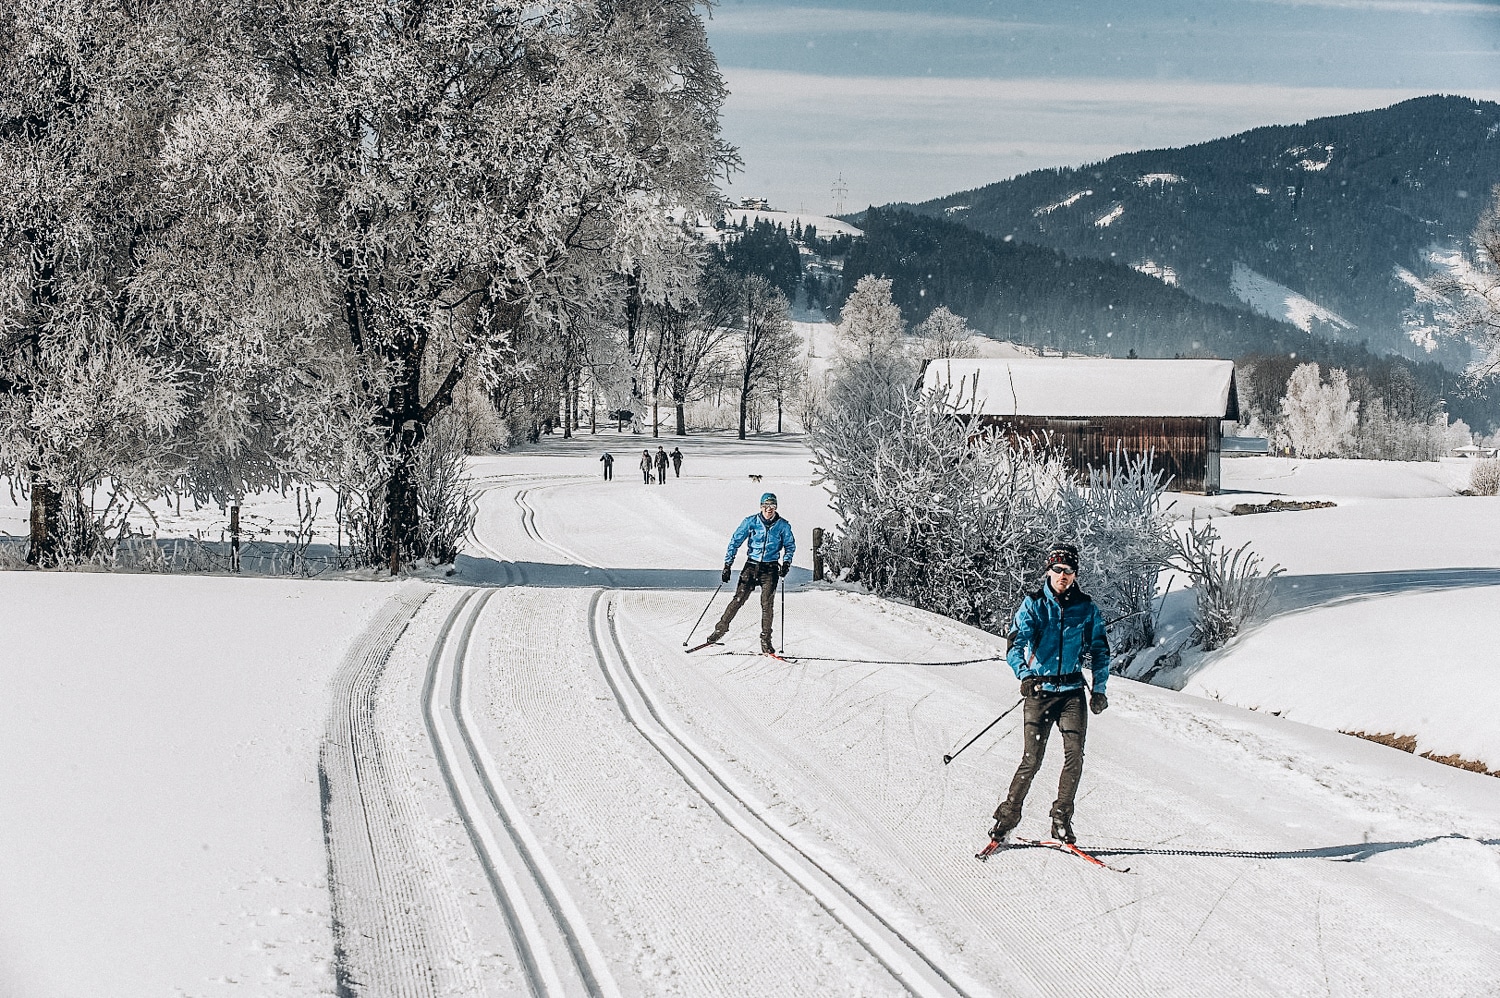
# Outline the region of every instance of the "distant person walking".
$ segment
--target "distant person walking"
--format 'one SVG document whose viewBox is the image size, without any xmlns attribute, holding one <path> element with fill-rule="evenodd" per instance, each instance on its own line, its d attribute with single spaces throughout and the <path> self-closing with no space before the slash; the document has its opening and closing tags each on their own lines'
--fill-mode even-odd
<svg viewBox="0 0 1500 998">
<path fill-rule="evenodd" d="M 648 449 L 643 449 L 640 465 L 643 475 L 643 480 L 645 484 L 651 484 L 652 478 L 653 462 L 652 457 Z"/>
<path fill-rule="evenodd" d="M 746 545 L 747 561 L 742 569 L 734 596 L 707 640 L 717 642 L 726 634 L 735 615 L 757 587 L 761 587 L 761 652 L 775 653 L 772 637 L 774 618 L 774 598 L 778 583 L 790 570 L 795 549 L 794 534 L 789 523 L 777 515 L 777 495 L 767 492 L 760 499 L 760 512 L 745 518 L 730 538 L 721 578 L 726 583 L 730 580 L 734 559 L 742 543 Z"/>
<path fill-rule="evenodd" d="M 603 453 L 600 459 L 603 467 L 603 478 L 606 482 L 612 480 L 613 474 L 612 472 L 614 460 L 613 456 L 606 450 Z"/>
<path fill-rule="evenodd" d="M 1057 544 L 1047 555 L 1045 580 L 1038 590 L 1028 593 L 1014 616 L 1013 639 L 1006 659 L 1020 682 L 1025 704 L 1023 728 L 1023 756 L 1005 799 L 995 811 L 991 839 L 1003 843 L 1019 823 L 1025 798 L 1040 767 L 1052 727 L 1056 725 L 1062 736 L 1064 756 L 1057 797 L 1051 809 L 1051 837 L 1065 843 L 1076 842 L 1072 824 L 1076 794 L 1082 773 L 1088 712 L 1099 714 L 1109 706 L 1105 692 L 1109 675 L 1110 653 L 1103 615 L 1096 603 L 1077 586 L 1078 548 L 1069 544 Z M 1086 701 L 1082 665 L 1086 653 L 1093 681 L 1091 698 Z"/>
<path fill-rule="evenodd" d="M 654 459 L 658 484 L 665 484 L 669 458 L 663 447 L 659 446 Z"/>
<path fill-rule="evenodd" d="M 682 452 L 675 445 L 673 451 L 669 453 L 674 471 L 674 476 L 680 478 L 680 471 L 683 459 Z"/>
</svg>

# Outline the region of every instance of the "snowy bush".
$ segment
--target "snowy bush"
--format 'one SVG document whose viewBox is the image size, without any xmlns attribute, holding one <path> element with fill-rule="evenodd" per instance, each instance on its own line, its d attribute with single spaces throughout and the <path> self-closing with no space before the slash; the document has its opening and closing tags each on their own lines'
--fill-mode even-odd
<svg viewBox="0 0 1500 998">
<path fill-rule="evenodd" d="M 1274 577 L 1285 571 L 1279 565 L 1262 572 L 1262 558 L 1250 551 L 1249 542 L 1232 551 L 1223 546 L 1210 519 L 1199 527 L 1195 516 L 1176 542 L 1178 564 L 1193 580 L 1196 599 L 1194 642 L 1206 650 L 1218 649 L 1250 623 L 1262 617 L 1269 605 Z"/>
<path fill-rule="evenodd" d="M 840 365 L 830 385 L 828 407 L 809 438 L 841 523 L 839 531 L 823 543 L 828 569 L 842 579 L 861 582 L 871 590 L 997 633 L 1004 632 L 1027 590 L 1040 586 L 1045 551 L 1060 539 L 1080 544 L 1087 584 L 1109 620 L 1123 619 L 1114 640 L 1126 649 L 1152 640 L 1150 609 L 1157 578 L 1172 550 L 1170 532 L 1159 503 L 1164 485 L 1146 458 L 1119 461 L 1091 473 L 1087 485 L 1078 482 L 1058 454 L 1028 441 L 1011 441 L 1003 434 L 974 431 L 948 402 L 946 390 L 916 395 L 886 376 L 896 361 L 889 353 L 883 360 Z"/>
<path fill-rule="evenodd" d="M 1061 519 L 1057 533 L 1079 546 L 1082 577 L 1087 580 L 1087 591 L 1095 599 L 1111 626 L 1111 644 L 1116 653 L 1152 645 L 1155 640 L 1153 605 L 1159 574 L 1168 567 L 1176 547 L 1162 500 L 1168 484 L 1152 466 L 1152 455 L 1114 456 L 1105 468 L 1090 468 L 1087 487 L 1070 480 L 1059 492 Z"/>
<path fill-rule="evenodd" d="M 1470 492 L 1475 495 L 1491 496 L 1500 494 L 1500 460 L 1494 459 L 1477 461 L 1471 471 Z"/>
<path fill-rule="evenodd" d="M 973 436 L 947 405 L 941 392 L 895 400 L 900 408 L 881 413 L 880 419 L 851 419 L 847 411 L 831 408 L 812 434 L 812 447 L 843 524 L 836 535 L 823 543 L 829 570 L 846 580 L 862 582 L 871 590 L 991 631 L 1002 632 L 1040 562 L 1039 552 L 1050 542 L 1053 517 L 1036 503 L 1040 497 L 1054 498 L 1065 473 L 1059 461 L 1027 447 L 1013 449 L 997 436 Z"/>
</svg>

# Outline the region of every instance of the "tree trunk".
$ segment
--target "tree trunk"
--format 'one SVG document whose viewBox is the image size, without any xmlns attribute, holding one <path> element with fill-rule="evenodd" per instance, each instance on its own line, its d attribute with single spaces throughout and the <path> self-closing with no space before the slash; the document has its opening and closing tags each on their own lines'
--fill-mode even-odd
<svg viewBox="0 0 1500 998">
<path fill-rule="evenodd" d="M 572 435 L 572 422 L 573 414 L 571 410 L 571 394 L 569 382 L 569 373 L 565 368 L 561 384 L 561 399 L 563 430 L 564 439 L 570 439 Z"/>
<path fill-rule="evenodd" d="M 742 387 L 739 400 L 738 439 L 742 440 L 746 439 L 747 412 L 748 394 L 748 383 Z"/>
<path fill-rule="evenodd" d="M 388 446 L 393 457 L 393 467 L 386 491 L 387 548 L 386 555 L 391 574 L 398 575 L 402 565 L 415 559 L 419 549 L 418 526 L 418 497 L 412 471 L 418 449 L 425 434 L 425 427 L 414 418 L 393 424 L 388 435 Z"/>
<path fill-rule="evenodd" d="M 46 482 L 33 477 L 31 483 L 30 530 L 27 563 L 41 567 L 51 567 L 58 563 L 61 536 L 62 504 L 61 491 Z"/>
<path fill-rule="evenodd" d="M 679 401 L 675 405 L 675 417 L 676 427 L 675 432 L 677 436 L 686 436 L 685 421 L 685 404 Z"/>
</svg>

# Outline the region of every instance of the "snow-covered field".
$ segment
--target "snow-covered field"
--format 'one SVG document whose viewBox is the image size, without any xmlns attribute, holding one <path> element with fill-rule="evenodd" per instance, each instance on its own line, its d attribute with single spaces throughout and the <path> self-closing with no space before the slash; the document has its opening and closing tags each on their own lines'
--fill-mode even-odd
<svg viewBox="0 0 1500 998">
<path fill-rule="evenodd" d="M 645 439 L 609 433 L 474 462 L 485 495 L 473 542 L 451 578 L 393 583 L 42 573 L 0 574 L 6 652 L 0 671 L 0 996 L 449 995 L 1494 995 L 1500 974 L 1500 782 L 1335 732 L 1338 727 L 1416 735 L 1421 748 L 1493 759 L 1497 723 L 1485 714 L 1500 566 L 1496 500 L 1454 497 L 1461 468 L 1269 459 L 1225 461 L 1226 496 L 1181 500 L 1179 513 L 1273 496 L 1331 498 L 1337 508 L 1215 519 L 1225 535 L 1288 567 L 1276 616 L 1217 655 L 1193 663 L 1186 693 L 1115 679 L 1109 711 L 1094 718 L 1076 824 L 1081 844 L 1131 873 L 1110 872 L 1049 850 L 1015 850 L 981 865 L 971 858 L 1021 751 L 1014 713 L 947 767 L 940 762 L 1018 698 L 993 637 L 897 604 L 809 583 L 811 527 L 834 523 L 799 442 L 690 437 L 683 479 L 647 487 L 624 465 L 614 483 L 598 481 L 598 450 L 628 453 Z M 754 655 L 754 604 L 743 610 L 726 646 L 684 657 L 681 646 L 715 588 L 728 534 L 766 488 L 777 492 L 801 546 L 785 603 L 786 663 Z M 1055 747 L 1032 792 L 1022 834 L 1042 833 L 1061 754 Z"/>
</svg>

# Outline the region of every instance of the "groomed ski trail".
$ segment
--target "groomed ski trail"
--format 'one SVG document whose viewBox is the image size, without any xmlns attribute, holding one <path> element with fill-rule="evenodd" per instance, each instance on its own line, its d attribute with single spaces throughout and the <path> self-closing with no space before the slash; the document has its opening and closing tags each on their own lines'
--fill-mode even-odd
<svg viewBox="0 0 1500 998">
<path fill-rule="evenodd" d="M 761 855 L 815 898 L 820 906 L 842 924 L 911 994 L 923 998 L 965 998 L 975 991 L 966 990 L 891 923 L 798 847 L 790 831 L 751 799 L 668 719 L 659 712 L 652 694 L 632 664 L 615 628 L 612 597 L 602 590 L 591 600 L 590 619 L 595 655 L 623 714 L 720 817 L 752 844 Z"/>
<path fill-rule="evenodd" d="M 592 998 L 620 998 L 620 991 L 596 942 L 525 816 L 494 772 L 484 745 L 474 733 L 466 700 L 469 650 L 474 628 L 496 591 L 465 593 L 449 614 L 431 651 L 422 697 L 427 730 L 444 781 L 502 913 L 531 995 L 546 998 L 583 994 Z"/>
</svg>

